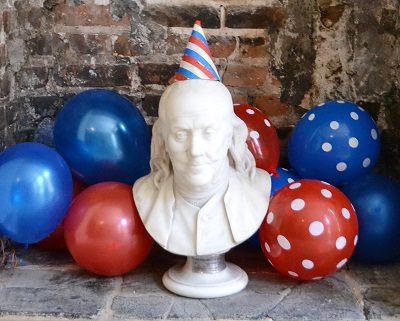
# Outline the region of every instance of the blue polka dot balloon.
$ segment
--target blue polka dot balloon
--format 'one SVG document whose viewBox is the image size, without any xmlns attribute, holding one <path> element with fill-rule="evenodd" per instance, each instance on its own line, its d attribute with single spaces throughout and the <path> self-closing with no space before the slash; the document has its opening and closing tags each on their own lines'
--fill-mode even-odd
<svg viewBox="0 0 400 321">
<path fill-rule="evenodd" d="M 271 197 L 275 195 L 276 192 L 286 185 L 291 183 L 300 179 L 300 178 L 295 172 L 293 169 L 287 169 L 282 167 L 278 167 L 277 166 L 276 173 L 277 174 L 271 175 Z"/>
<path fill-rule="evenodd" d="M 301 177 L 319 179 L 338 186 L 350 181 L 357 176 L 368 173 L 376 163 L 380 149 L 380 142 L 377 125 L 366 111 L 355 103 L 344 101 L 328 101 L 312 108 L 302 117 L 294 129 L 289 140 L 288 149 L 288 158 L 291 165 Z"/>
</svg>

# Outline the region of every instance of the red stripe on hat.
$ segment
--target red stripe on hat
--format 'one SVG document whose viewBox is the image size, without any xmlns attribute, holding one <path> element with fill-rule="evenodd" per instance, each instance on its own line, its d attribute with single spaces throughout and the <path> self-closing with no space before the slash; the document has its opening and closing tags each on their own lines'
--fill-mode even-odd
<svg viewBox="0 0 400 321">
<path fill-rule="evenodd" d="M 189 63 L 197 68 L 203 72 L 210 79 L 214 80 L 215 78 L 214 74 L 209 70 L 192 57 L 186 55 L 181 59 Z"/>
<path fill-rule="evenodd" d="M 175 79 L 178 81 L 186 80 L 189 79 L 185 76 L 179 73 L 176 73 L 175 75 Z"/>
<path fill-rule="evenodd" d="M 206 45 L 199 39 L 194 36 L 190 36 L 189 41 L 189 42 L 193 43 L 204 50 L 210 58 L 212 60 L 213 60 L 211 54 L 209 47 Z"/>
</svg>

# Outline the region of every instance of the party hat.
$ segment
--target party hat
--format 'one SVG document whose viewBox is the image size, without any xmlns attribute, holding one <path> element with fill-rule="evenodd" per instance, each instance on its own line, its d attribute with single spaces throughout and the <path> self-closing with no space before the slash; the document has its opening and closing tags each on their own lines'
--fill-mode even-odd
<svg viewBox="0 0 400 321">
<path fill-rule="evenodd" d="M 196 20 L 195 23 L 181 62 L 178 70 L 175 76 L 175 80 L 202 79 L 214 80 L 221 81 L 219 76 L 211 55 L 206 38 L 202 29 L 200 20 Z"/>
</svg>

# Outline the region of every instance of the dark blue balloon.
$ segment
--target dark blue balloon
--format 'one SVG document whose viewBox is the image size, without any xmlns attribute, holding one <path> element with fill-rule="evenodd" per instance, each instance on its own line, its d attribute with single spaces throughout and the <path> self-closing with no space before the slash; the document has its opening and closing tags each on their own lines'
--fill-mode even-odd
<svg viewBox="0 0 400 321">
<path fill-rule="evenodd" d="M 300 177 L 296 174 L 294 170 L 280 167 L 276 167 L 276 174 L 272 175 L 271 178 L 271 199 L 275 194 L 276 192 L 286 185 L 300 179 Z M 259 236 L 258 230 L 257 232 L 252 235 L 248 240 L 248 242 L 252 245 L 256 247 L 260 247 Z"/>
<path fill-rule="evenodd" d="M 143 116 L 130 100 L 113 91 L 102 89 L 86 90 L 74 96 L 65 103 L 62 109 L 57 115 L 54 130 L 54 141 L 57 150 L 65 159 L 78 179 L 89 185 L 104 181 L 117 181 L 132 185 L 136 179 L 149 173 L 150 147 L 150 134 Z"/>
<path fill-rule="evenodd" d="M 290 169 L 290 170 L 280 167 L 277 167 L 276 171 L 277 173 L 276 174 L 271 176 L 271 197 L 275 195 L 276 192 L 286 185 L 300 179 L 300 177 L 296 174 L 294 170 Z"/>
<path fill-rule="evenodd" d="M 379 175 L 366 175 L 343 187 L 342 190 L 350 200 L 355 208 L 359 225 L 359 234 L 358 243 L 353 255 L 353 259 L 365 262 L 374 263 L 387 263 L 400 259 L 400 184 L 392 179 Z"/>
<path fill-rule="evenodd" d="M 22 143 L 13 146 L 4 151 L 0 156 L 0 229 L 2 233 L 14 241 L 25 244 L 36 243 L 47 236 L 56 229 L 66 214 L 72 197 L 72 177 L 68 166 L 62 157 L 54 150 L 44 145 L 36 143 Z"/>
<path fill-rule="evenodd" d="M 314 107 L 305 114 L 296 125 L 289 139 L 288 148 L 288 157 L 291 165 L 301 177 L 322 180 L 338 186 L 350 181 L 358 176 L 366 174 L 372 169 L 376 162 L 380 151 L 380 141 L 376 124 L 366 111 L 354 103 L 341 101 L 330 101 Z"/>
</svg>

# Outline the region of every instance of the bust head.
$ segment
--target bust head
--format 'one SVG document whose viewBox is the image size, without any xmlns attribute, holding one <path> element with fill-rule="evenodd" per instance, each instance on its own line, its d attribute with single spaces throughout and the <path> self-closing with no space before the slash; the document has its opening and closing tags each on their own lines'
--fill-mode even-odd
<svg viewBox="0 0 400 321">
<path fill-rule="evenodd" d="M 179 81 L 168 87 L 161 97 L 159 108 L 159 117 L 153 128 L 152 153 L 151 167 L 154 174 L 156 186 L 172 172 L 174 176 L 174 181 L 179 188 L 189 194 L 198 195 L 213 189 L 227 181 L 229 166 L 251 175 L 254 170 L 254 159 L 248 150 L 245 142 L 247 135 L 247 126 L 234 114 L 232 99 L 228 90 L 220 81 L 200 80 Z"/>
</svg>

